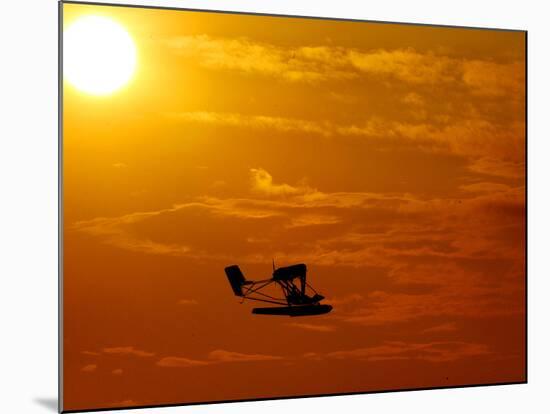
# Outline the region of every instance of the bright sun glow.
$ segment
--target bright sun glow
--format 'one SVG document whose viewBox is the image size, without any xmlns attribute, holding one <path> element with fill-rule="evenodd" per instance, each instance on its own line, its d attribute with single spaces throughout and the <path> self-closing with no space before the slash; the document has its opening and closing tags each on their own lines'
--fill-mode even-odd
<svg viewBox="0 0 550 414">
<path fill-rule="evenodd" d="M 113 92 L 127 83 L 134 73 L 136 64 L 136 47 L 128 32 L 119 24 L 107 18 L 96 16 L 87 16 L 78 19 L 64 31 L 63 71 L 66 79 L 79 90 L 95 95 L 105 95 Z"/>
</svg>

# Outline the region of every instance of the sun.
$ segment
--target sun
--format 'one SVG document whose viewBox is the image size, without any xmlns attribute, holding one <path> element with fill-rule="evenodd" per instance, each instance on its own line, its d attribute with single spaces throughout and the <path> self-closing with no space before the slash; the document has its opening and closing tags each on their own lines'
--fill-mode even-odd
<svg viewBox="0 0 550 414">
<path fill-rule="evenodd" d="M 78 19 L 65 30 L 63 36 L 63 75 L 68 82 L 81 91 L 94 95 L 104 95 L 112 93 L 127 84 L 134 74 L 137 61 L 137 55 L 135 43 L 125 28 L 113 20 L 105 17 L 89 15 Z"/>
</svg>

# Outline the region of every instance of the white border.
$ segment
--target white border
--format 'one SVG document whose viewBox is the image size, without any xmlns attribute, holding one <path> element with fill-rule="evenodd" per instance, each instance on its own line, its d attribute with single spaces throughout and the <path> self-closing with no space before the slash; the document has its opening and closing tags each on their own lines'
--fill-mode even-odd
<svg viewBox="0 0 550 414">
<path fill-rule="evenodd" d="M 57 395 L 57 63 L 57 2 L 53 0 L 14 0 L 3 3 L 0 18 L 0 102 L 2 113 L 0 125 L 0 255 L 2 340 L 0 344 L 2 396 L 0 406 L 4 412 L 46 413 L 53 412 L 48 406 Z M 525 29 L 529 30 L 529 326 L 529 385 L 524 385 L 352 396 L 140 410 L 136 412 L 238 413 L 318 412 L 327 413 L 342 410 L 351 413 L 376 412 L 461 413 L 468 412 L 531 413 L 544 412 L 548 402 L 550 336 L 547 317 L 550 313 L 548 297 L 550 270 L 547 258 L 550 208 L 548 186 L 549 146 L 548 107 L 550 63 L 547 52 L 550 33 L 543 2 L 494 0 L 449 2 L 437 0 L 387 0 L 383 2 L 280 0 L 206 0 L 200 1 L 131 1 L 136 4 L 191 8 L 421 23 Z"/>
</svg>

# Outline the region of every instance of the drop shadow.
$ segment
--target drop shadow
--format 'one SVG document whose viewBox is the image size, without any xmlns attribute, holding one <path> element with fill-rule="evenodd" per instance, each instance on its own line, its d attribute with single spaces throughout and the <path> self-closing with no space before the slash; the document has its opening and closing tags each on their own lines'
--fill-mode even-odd
<svg viewBox="0 0 550 414">
<path fill-rule="evenodd" d="M 33 401 L 37 404 L 49 410 L 54 412 L 58 412 L 58 402 L 57 398 L 34 398 Z"/>
</svg>

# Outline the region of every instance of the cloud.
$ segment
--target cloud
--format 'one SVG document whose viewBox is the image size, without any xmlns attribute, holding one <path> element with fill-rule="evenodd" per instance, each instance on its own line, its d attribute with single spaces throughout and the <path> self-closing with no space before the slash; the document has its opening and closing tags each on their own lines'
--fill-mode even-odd
<svg viewBox="0 0 550 414">
<path fill-rule="evenodd" d="M 173 356 L 161 358 L 157 363 L 158 366 L 165 367 L 187 368 L 188 367 L 202 366 L 225 363 L 240 362 L 274 361 L 283 359 L 283 357 L 271 355 L 259 354 L 249 354 L 223 350 L 214 350 L 209 353 L 206 358 L 201 360 L 182 357 L 177 357 Z"/>
<path fill-rule="evenodd" d="M 492 353 L 487 345 L 481 344 L 462 342 L 442 342 L 420 343 L 409 343 L 394 341 L 388 341 L 380 345 L 371 347 L 359 348 L 351 350 L 337 351 L 325 353 L 308 353 L 304 355 L 305 358 L 317 360 L 324 359 L 335 359 L 339 360 L 348 359 L 355 359 L 361 361 L 368 361 L 372 362 L 377 361 L 400 360 L 423 360 L 435 363 L 442 362 L 450 362 L 465 358 L 490 355 Z"/>
<path fill-rule="evenodd" d="M 284 227 L 291 228 L 295 228 L 313 226 L 317 226 L 335 224 L 339 223 L 343 220 L 336 215 L 320 214 L 303 214 L 291 219 L 290 223 L 289 223 Z"/>
<path fill-rule="evenodd" d="M 186 254 L 189 250 L 189 246 L 157 242 L 144 238 L 136 237 L 127 232 L 127 228 L 138 223 L 145 221 L 154 217 L 158 217 L 168 213 L 176 211 L 177 207 L 167 209 L 163 209 L 156 211 L 142 212 L 138 212 L 116 217 L 100 217 L 89 220 L 78 221 L 72 225 L 71 229 L 75 231 L 81 232 L 104 239 L 106 243 L 126 250 L 143 253 L 178 256 Z"/>
<path fill-rule="evenodd" d="M 234 352 L 223 350 L 215 350 L 209 353 L 208 358 L 213 361 L 220 362 L 236 362 L 259 361 L 268 361 L 279 360 L 284 359 L 280 356 L 269 355 L 259 354 L 249 354 Z"/>
<path fill-rule="evenodd" d="M 420 94 L 413 92 L 409 92 L 411 93 L 406 94 L 402 99 L 403 102 L 409 105 L 418 107 L 419 106 L 424 106 L 425 104 L 425 100 Z"/>
<path fill-rule="evenodd" d="M 250 168 L 252 186 L 252 190 L 260 194 L 273 195 L 288 195 L 301 194 L 316 193 L 316 190 L 304 185 L 300 186 L 292 186 L 288 184 L 273 184 L 273 178 L 264 168 Z"/>
<path fill-rule="evenodd" d="M 381 285 L 373 278 L 373 286 L 359 295 L 352 289 L 328 301 L 339 310 L 333 314 L 336 322 L 374 327 L 439 317 L 486 318 L 519 315 L 523 312 L 523 304 L 520 299 L 524 280 L 525 188 L 483 179 L 470 179 L 460 186 L 456 197 L 426 197 L 405 193 L 323 192 L 302 183 L 292 184 L 276 181 L 266 170 L 256 169 L 251 172 L 251 190 L 248 197 L 234 198 L 200 197 L 159 211 L 139 212 L 112 218 L 100 218 L 78 223 L 74 228 L 121 248 L 130 249 L 153 237 L 156 245 L 186 245 L 187 249 L 151 249 L 148 254 L 179 255 L 194 260 L 238 261 L 242 265 L 270 263 L 273 256 L 281 263 L 307 262 L 309 266 L 346 268 L 354 272 L 376 268 L 386 283 Z M 185 228 L 187 221 L 201 218 L 201 228 L 222 231 L 231 238 L 231 243 L 205 241 L 193 233 L 181 234 L 181 240 L 167 242 L 157 233 L 149 234 L 146 229 L 168 226 Z M 163 363 L 191 365 L 196 362 L 185 359 Z M 192 299 L 184 299 L 183 305 L 193 305 Z M 213 359 L 207 358 L 197 364 L 211 363 Z M 124 243 L 130 239 L 128 248 Z"/>
<path fill-rule="evenodd" d="M 345 68 L 344 50 L 321 47 L 310 47 L 286 48 L 263 42 L 256 42 L 246 38 L 235 38 L 213 37 L 206 35 L 197 36 L 185 36 L 175 37 L 167 40 L 166 44 L 182 56 L 199 63 L 202 67 L 215 70 L 230 70 L 246 74 L 255 74 L 277 78 L 292 82 L 315 82 L 333 79 L 343 79 L 356 77 L 356 75 Z"/>
<path fill-rule="evenodd" d="M 466 88 L 476 95 L 501 97 L 510 94 L 514 95 L 522 90 L 525 77 L 525 69 L 523 61 L 499 62 L 488 60 L 458 58 L 431 51 L 418 51 L 412 48 L 380 49 L 361 49 L 319 45 L 315 46 L 285 47 L 265 42 L 260 42 L 245 38 L 213 37 L 205 35 L 175 37 L 166 40 L 167 46 L 183 57 L 192 61 L 207 69 L 233 71 L 247 75 L 257 75 L 275 78 L 290 82 L 303 82 L 310 83 L 353 80 L 363 76 L 368 76 L 380 79 L 388 78 L 414 85 L 439 85 L 452 83 Z"/>
<path fill-rule="evenodd" d="M 210 218 L 223 217 L 259 221 L 270 219 L 282 220 L 281 225 L 287 228 L 298 228 L 340 224 L 342 211 L 349 208 L 367 208 L 371 205 L 380 206 L 384 204 L 397 205 L 404 201 L 400 195 L 350 192 L 323 193 L 307 185 L 303 181 L 296 185 L 275 182 L 270 174 L 262 168 L 250 169 L 251 179 L 251 193 L 256 197 L 248 198 L 220 198 L 205 196 L 197 197 L 191 201 L 155 211 L 137 212 L 115 217 L 101 217 L 76 222 L 69 228 L 73 231 L 78 231 L 101 239 L 106 243 L 122 249 L 144 253 L 187 257 L 200 259 L 211 257 L 212 252 L 198 250 L 189 243 L 168 243 L 141 235 L 135 229 L 143 224 L 168 218 L 177 219 L 184 216 L 187 211 L 204 211 Z M 334 212 L 318 211 L 330 209 Z"/>
<path fill-rule="evenodd" d="M 465 184 L 459 198 L 424 198 L 404 193 L 321 192 L 308 186 L 276 183 L 267 171 L 256 168 L 253 172 L 252 184 L 256 198 L 233 198 L 199 197 L 192 201 L 156 211 L 133 213 L 118 217 L 93 219 L 76 223 L 71 229 L 97 237 L 112 245 L 134 251 L 136 245 L 143 247 L 142 251 L 150 254 L 175 255 L 198 259 L 217 257 L 221 260 L 238 254 L 243 262 L 269 261 L 273 252 L 268 252 L 266 258 L 258 254 L 257 247 L 249 241 L 264 239 L 276 243 L 282 236 L 273 234 L 273 225 L 296 231 L 308 227 L 327 228 L 312 241 L 308 239 L 285 240 L 275 253 L 285 261 L 304 260 L 321 265 L 338 265 L 361 266 L 367 264 L 391 268 L 404 260 L 423 257 L 454 260 L 470 258 L 510 259 L 518 247 L 507 242 L 502 233 L 504 227 L 514 226 L 520 230 L 525 207 L 523 187 L 513 187 L 482 181 Z M 198 247 L 192 234 L 182 238 L 181 243 L 167 242 L 161 239 L 151 241 L 149 236 L 137 230 L 146 222 L 150 228 L 157 220 L 176 222 L 197 211 L 201 212 L 201 219 L 209 223 L 221 218 L 234 219 L 223 223 L 241 223 L 238 236 L 244 243 L 237 246 L 257 251 L 237 252 L 227 245 L 221 250 L 203 244 Z M 243 228 L 247 221 L 253 221 L 254 234 Z M 478 232 L 481 225 L 485 229 L 483 233 Z"/>
<path fill-rule="evenodd" d="M 504 177 L 520 177 L 525 174 L 525 121 L 512 121 L 501 124 L 489 121 L 479 114 L 470 114 L 468 118 L 450 119 L 439 122 L 406 122 L 372 116 L 360 123 L 340 124 L 326 120 L 316 121 L 259 115 L 251 115 L 217 112 L 183 112 L 168 115 L 181 122 L 195 122 L 235 127 L 274 130 L 282 132 L 299 132 L 327 137 L 337 136 L 341 139 L 360 139 L 375 142 L 380 149 L 399 147 L 413 147 L 423 152 L 452 154 L 467 158 L 472 171 Z M 279 192 L 290 194 L 295 192 L 294 187 L 280 187 Z M 421 100 L 414 94 L 408 94 L 408 100 Z M 268 180 L 270 176 L 262 177 L 257 178 Z M 262 170 L 258 169 L 256 174 L 260 175 Z"/>
<path fill-rule="evenodd" d="M 341 124 L 328 119 L 301 119 L 271 114 L 253 114 L 201 111 L 174 113 L 168 115 L 181 121 L 253 129 L 263 132 L 293 132 L 318 136 L 368 140 L 377 144 L 380 149 L 391 150 L 396 147 L 412 146 L 422 151 L 448 153 L 466 158 L 472 171 L 506 178 L 521 178 L 525 173 L 525 126 L 522 107 L 525 96 L 525 63 L 522 59 L 497 61 L 488 59 L 458 57 L 454 54 L 408 48 L 386 49 L 359 49 L 328 45 L 310 45 L 299 47 L 285 47 L 243 38 L 212 37 L 203 35 L 178 37 L 167 41 L 167 45 L 177 53 L 208 69 L 234 71 L 242 74 L 274 77 L 289 82 L 316 82 L 370 79 L 385 87 L 402 83 L 405 87 L 400 102 L 408 116 L 402 110 L 398 119 L 385 112 L 384 118 L 371 113 L 368 117 Z M 434 109 L 436 113 L 428 117 L 426 108 Z M 443 88 L 451 92 L 443 97 L 439 91 Z M 342 96 L 331 90 L 328 96 Z"/>
<path fill-rule="evenodd" d="M 439 84 L 456 80 L 459 66 L 455 64 L 455 60 L 445 56 L 437 55 L 431 52 L 424 53 L 420 53 L 412 49 L 401 49 L 387 50 L 382 49 L 368 52 L 352 50 L 348 51 L 348 57 L 351 64 L 362 72 L 377 75 L 389 75 L 397 79 L 408 83 L 417 84 Z"/>
<path fill-rule="evenodd" d="M 211 364 L 211 361 L 194 360 L 192 359 L 181 357 L 176 357 L 172 356 L 170 357 L 165 357 L 161 359 L 157 362 L 157 365 L 163 367 L 176 367 L 180 368 L 183 367 L 187 367 L 202 366 Z"/>
<path fill-rule="evenodd" d="M 448 322 L 450 323 L 446 323 L 434 326 L 431 327 L 423 330 L 424 333 L 434 333 L 449 332 L 456 331 L 457 329 L 456 323 L 452 322 Z"/>
<path fill-rule="evenodd" d="M 107 354 L 111 354 L 128 355 L 140 357 L 151 357 L 155 355 L 155 353 L 145 351 L 137 349 L 132 346 L 125 346 L 121 347 L 108 347 L 102 349 L 103 353 Z"/>
<path fill-rule="evenodd" d="M 238 352 L 219 349 L 211 351 L 202 359 L 197 359 L 178 356 L 169 356 L 161 358 L 156 362 L 157 366 L 165 368 L 183 368 L 200 367 L 231 363 L 267 362 L 297 359 L 316 360 L 329 359 L 336 360 L 353 359 L 363 361 L 406 360 L 418 359 L 434 362 L 449 362 L 464 358 L 491 354 L 487 345 L 456 341 L 423 343 L 409 343 L 394 341 L 387 341 L 380 345 L 355 349 L 324 352 L 309 352 L 299 356 L 284 357 L 277 355 Z M 334 326 L 296 322 L 287 325 L 297 328 L 322 332 L 334 332 Z M 90 364 L 81 369 L 85 372 L 94 372 L 98 365 Z M 123 371 L 120 367 L 111 371 L 112 375 L 122 375 Z M 444 326 L 441 330 L 448 330 Z"/>
<path fill-rule="evenodd" d="M 464 191 L 476 193 L 488 193 L 507 192 L 511 190 L 511 187 L 505 184 L 500 183 L 488 182 L 476 182 L 478 183 L 468 184 L 460 186 L 460 189 Z"/>
<path fill-rule="evenodd" d="M 330 298 L 326 299 L 334 306 L 340 306 L 356 304 L 363 301 L 365 299 L 362 295 L 355 293 L 341 297 Z"/>
<path fill-rule="evenodd" d="M 100 354 L 99 352 L 91 351 L 84 350 L 86 351 L 82 351 L 82 354 L 90 356 L 99 356 Z"/>
<path fill-rule="evenodd" d="M 252 186 L 253 190 L 262 193 L 269 195 L 280 195 L 295 194 L 301 191 L 300 189 L 287 184 L 274 184 L 272 177 L 266 170 L 261 168 L 257 169 L 251 169 Z"/>
<path fill-rule="evenodd" d="M 522 289 L 523 273 L 522 268 L 515 268 L 502 272 L 496 280 L 491 281 L 492 271 L 488 275 L 479 270 L 465 269 L 452 261 L 446 261 L 442 265 L 430 258 L 425 265 L 401 265 L 390 272 L 393 283 L 385 289 L 372 291 L 352 309 L 342 309 L 334 318 L 347 323 L 369 326 L 376 326 L 405 323 L 415 320 L 428 320 L 433 317 L 488 318 L 499 316 L 519 315 L 523 313 L 523 303 L 517 299 Z M 449 331 L 455 327 L 452 323 L 430 328 L 425 332 Z M 503 268 L 508 265 L 503 261 Z"/>
<path fill-rule="evenodd" d="M 384 119 L 372 113 L 366 118 L 340 124 L 330 120 L 292 118 L 276 114 L 248 114 L 201 111 L 168 114 L 179 121 L 254 129 L 264 132 L 296 132 L 317 136 L 368 140 L 376 143 L 381 150 L 391 150 L 396 147 L 412 146 L 422 151 L 448 153 L 466 158 L 473 172 L 508 178 L 520 178 L 525 175 L 525 126 L 522 107 L 525 96 L 525 62 L 521 59 L 497 60 L 461 57 L 455 54 L 409 48 L 385 49 L 365 49 L 349 48 L 332 45 L 307 45 L 299 47 L 288 47 L 242 38 L 213 37 L 204 35 L 179 37 L 167 40 L 166 44 L 177 53 L 210 70 L 234 71 L 249 76 L 253 75 L 273 77 L 288 82 L 316 82 L 372 79 L 379 85 L 405 86 L 399 103 L 405 106 L 398 119 L 385 112 Z M 437 112 L 428 117 L 426 107 Z M 445 89 L 450 93 L 443 96 L 437 91 Z M 342 96 L 331 90 L 328 96 Z"/>
<path fill-rule="evenodd" d="M 525 66 L 524 62 L 516 62 L 501 64 L 488 61 L 476 60 L 467 60 L 463 62 L 463 72 L 462 76 L 465 84 L 470 87 L 475 94 L 494 97 L 502 97 L 506 96 L 519 101 L 523 101 L 525 97 Z"/>
<path fill-rule="evenodd" d="M 167 113 L 166 116 L 184 122 L 249 128 L 267 131 L 292 132 L 297 132 L 308 133 L 325 136 L 330 136 L 331 132 L 329 123 L 312 121 L 302 119 L 281 117 L 265 115 L 249 115 L 237 113 L 223 112 L 193 111 L 195 112 L 189 112 Z"/>
<path fill-rule="evenodd" d="M 95 372 L 97 368 L 97 365 L 95 364 L 88 364 L 81 368 L 81 371 L 84 372 Z"/>
<path fill-rule="evenodd" d="M 478 116 L 465 119 L 460 119 L 443 123 L 415 123 L 385 120 L 377 118 L 371 118 L 361 125 L 338 126 L 337 131 L 343 135 L 359 136 L 365 139 L 373 139 L 378 138 L 380 144 L 384 143 L 403 146 L 411 145 L 424 152 L 448 153 L 464 157 L 470 162 L 472 170 L 507 177 L 519 177 L 525 174 L 525 123 L 519 121 L 506 124 L 499 124 L 488 121 Z"/>
<path fill-rule="evenodd" d="M 100 217 L 89 220 L 80 221 L 71 226 L 71 230 L 81 232 L 101 239 L 105 243 L 130 251 L 137 251 L 143 253 L 186 257 L 199 259 L 211 257 L 212 252 L 195 249 L 188 243 L 169 243 L 144 237 L 134 230 L 141 224 L 168 217 L 176 218 L 187 211 L 203 210 L 210 218 L 221 217 L 259 221 L 271 219 L 278 219 L 283 221 L 282 225 L 288 228 L 299 228 L 340 223 L 341 219 L 339 215 L 313 211 L 319 209 L 341 210 L 354 207 L 367 207 L 371 204 L 399 203 L 399 197 L 392 195 L 383 195 L 371 193 L 323 193 L 303 185 L 294 187 L 287 184 L 274 184 L 269 173 L 256 170 L 253 182 L 255 189 L 254 193 L 263 197 L 259 198 L 230 198 L 224 199 L 206 196 L 198 197 L 193 201 L 175 205 L 170 208 L 153 211 L 132 213 L 117 217 Z M 269 194 L 281 196 L 287 194 L 285 199 L 265 199 Z"/>
<path fill-rule="evenodd" d="M 308 331 L 323 332 L 331 332 L 335 331 L 335 327 L 331 325 L 318 324 L 302 323 L 297 322 L 295 323 L 287 323 L 287 325 L 293 327 L 306 330 Z"/>
<path fill-rule="evenodd" d="M 519 179 L 524 178 L 526 174 L 525 153 L 522 149 L 517 153 L 520 158 L 516 160 L 512 159 L 499 159 L 494 156 L 482 156 L 472 161 L 468 168 L 474 172 L 492 176 L 499 177 Z"/>
</svg>

